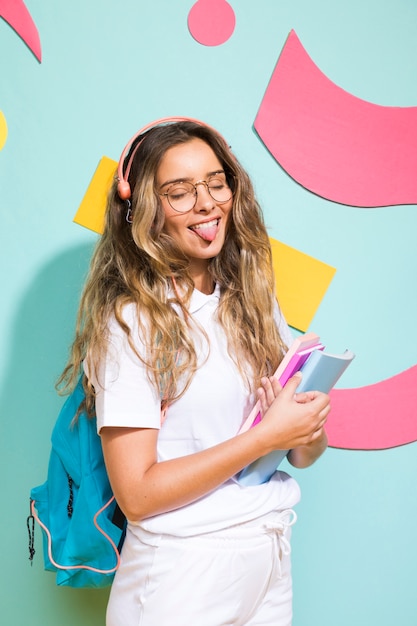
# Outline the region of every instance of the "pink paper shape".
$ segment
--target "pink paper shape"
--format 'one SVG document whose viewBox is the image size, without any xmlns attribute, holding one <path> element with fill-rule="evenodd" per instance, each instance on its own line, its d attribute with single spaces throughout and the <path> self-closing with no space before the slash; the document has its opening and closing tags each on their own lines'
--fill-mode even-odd
<svg viewBox="0 0 417 626">
<path fill-rule="evenodd" d="M 34 22 L 27 8 L 22 0 L 0 0 L 0 15 L 16 32 L 26 44 L 41 63 L 41 45 L 38 31 Z"/>
<path fill-rule="evenodd" d="M 364 101 L 339 88 L 322 73 L 307 54 L 295 32 L 291 31 L 275 68 L 255 121 L 255 129 L 276 160 L 290 176 L 313 193 L 338 203 L 361 207 L 372 207 L 417 203 L 417 107 L 385 107 Z"/>
<path fill-rule="evenodd" d="M 330 394 L 332 408 L 326 426 L 330 446 L 338 448 L 373 450 L 389 448 L 417 441 L 417 364 L 399 374 L 371 385 L 358 388 L 344 389 L 333 389 Z"/>
<path fill-rule="evenodd" d="M 188 16 L 188 26 L 191 34 L 196 41 L 207 46 L 216 46 L 225 43 L 231 36 L 235 27 L 235 15 L 233 9 L 226 0 L 198 0 L 192 7 Z"/>
</svg>

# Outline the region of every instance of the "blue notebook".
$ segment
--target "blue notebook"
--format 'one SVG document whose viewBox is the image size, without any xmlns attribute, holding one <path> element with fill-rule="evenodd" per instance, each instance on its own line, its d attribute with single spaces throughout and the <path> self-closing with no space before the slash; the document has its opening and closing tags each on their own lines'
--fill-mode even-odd
<svg viewBox="0 0 417 626">
<path fill-rule="evenodd" d="M 328 393 L 340 378 L 355 356 L 353 352 L 347 349 L 344 353 L 337 355 L 331 354 L 321 350 L 314 350 L 310 355 L 300 370 L 304 374 L 296 392 L 316 390 Z M 274 473 L 283 459 L 287 454 L 289 450 L 275 450 L 267 455 L 256 460 L 241 471 L 236 480 L 241 484 L 247 486 L 257 485 L 268 481 Z"/>
</svg>

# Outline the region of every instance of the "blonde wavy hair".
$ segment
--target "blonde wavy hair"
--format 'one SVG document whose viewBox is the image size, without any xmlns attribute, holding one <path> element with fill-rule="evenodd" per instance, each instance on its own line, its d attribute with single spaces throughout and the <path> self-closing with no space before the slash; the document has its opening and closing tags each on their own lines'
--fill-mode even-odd
<svg viewBox="0 0 417 626">
<path fill-rule="evenodd" d="M 186 309 L 194 286 L 188 271 L 188 260 L 164 228 L 164 213 L 156 187 L 156 174 L 163 155 L 171 147 L 198 138 L 207 143 L 221 162 L 233 194 L 233 204 L 224 246 L 218 256 L 210 260 L 209 269 L 214 281 L 220 285 L 220 298 L 217 316 L 228 338 L 228 350 L 251 389 L 258 385 L 261 376 L 272 375 L 282 358 L 285 348 L 274 320 L 275 303 L 271 248 L 261 212 L 249 177 L 232 153 L 222 137 L 209 127 L 190 121 L 183 121 L 154 127 L 139 137 L 132 145 L 124 165 L 136 149 L 129 174 L 132 223 L 126 222 L 127 204 L 118 197 L 116 180 L 110 192 L 107 205 L 104 231 L 96 246 L 80 302 L 75 335 L 68 362 L 57 384 L 61 391 L 71 390 L 82 371 L 84 359 L 95 373 L 108 348 L 108 322 L 113 316 L 124 331 L 133 350 L 135 339 L 123 318 L 123 309 L 128 302 L 136 305 L 140 331 L 145 338 L 147 353 L 138 357 L 145 363 L 149 379 L 160 393 L 165 405 L 172 403 L 186 391 L 198 367 L 196 351 L 192 337 L 192 323 Z M 84 379 L 87 409 L 91 415 L 94 409 L 94 388 Z"/>
</svg>

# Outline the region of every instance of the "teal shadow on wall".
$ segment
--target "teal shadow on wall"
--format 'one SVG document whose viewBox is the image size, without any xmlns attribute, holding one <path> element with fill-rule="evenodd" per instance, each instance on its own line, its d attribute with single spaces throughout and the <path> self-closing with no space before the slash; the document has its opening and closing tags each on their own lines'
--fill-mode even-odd
<svg viewBox="0 0 417 626">
<path fill-rule="evenodd" d="M 31 487 L 45 481 L 50 447 L 51 429 L 63 400 L 54 390 L 55 381 L 64 367 L 72 337 L 80 294 L 92 251 L 92 245 L 79 245 L 51 258 L 35 277 L 17 305 L 9 339 L 9 347 L 3 384 L 0 393 L 0 409 L 1 421 L 0 452 L 1 474 L 3 479 L 2 500 L 2 558 L 8 569 L 3 568 L 0 590 L 1 622 L 10 626 L 20 626 L 17 620 L 23 605 L 30 607 L 27 614 L 32 626 L 43 626 L 60 616 L 59 626 L 103 626 L 108 590 L 75 590 L 67 588 L 55 588 L 55 575 L 43 570 L 42 541 L 40 528 L 35 529 L 35 544 L 36 552 L 33 566 L 29 565 L 26 520 L 29 510 L 29 492 Z"/>
</svg>

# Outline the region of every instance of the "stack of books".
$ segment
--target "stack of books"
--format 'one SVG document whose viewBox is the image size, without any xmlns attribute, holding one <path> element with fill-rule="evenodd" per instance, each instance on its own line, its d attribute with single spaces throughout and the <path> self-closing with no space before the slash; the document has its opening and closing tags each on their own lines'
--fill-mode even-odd
<svg viewBox="0 0 417 626">
<path fill-rule="evenodd" d="M 302 379 L 295 392 L 312 391 L 318 391 L 329 393 L 356 355 L 352 351 L 347 350 L 340 354 L 332 354 L 327 352 L 318 335 L 310 332 L 295 339 L 283 359 L 274 375 L 279 381 L 282 386 L 298 371 L 302 371 Z M 255 461 L 241 471 L 237 478 L 239 483 L 247 486 L 260 484 L 269 480 L 278 467 L 283 458 L 287 455 L 288 450 L 276 450 Z M 258 401 L 239 432 L 245 432 L 257 424 L 261 419 L 261 407 Z"/>
</svg>

